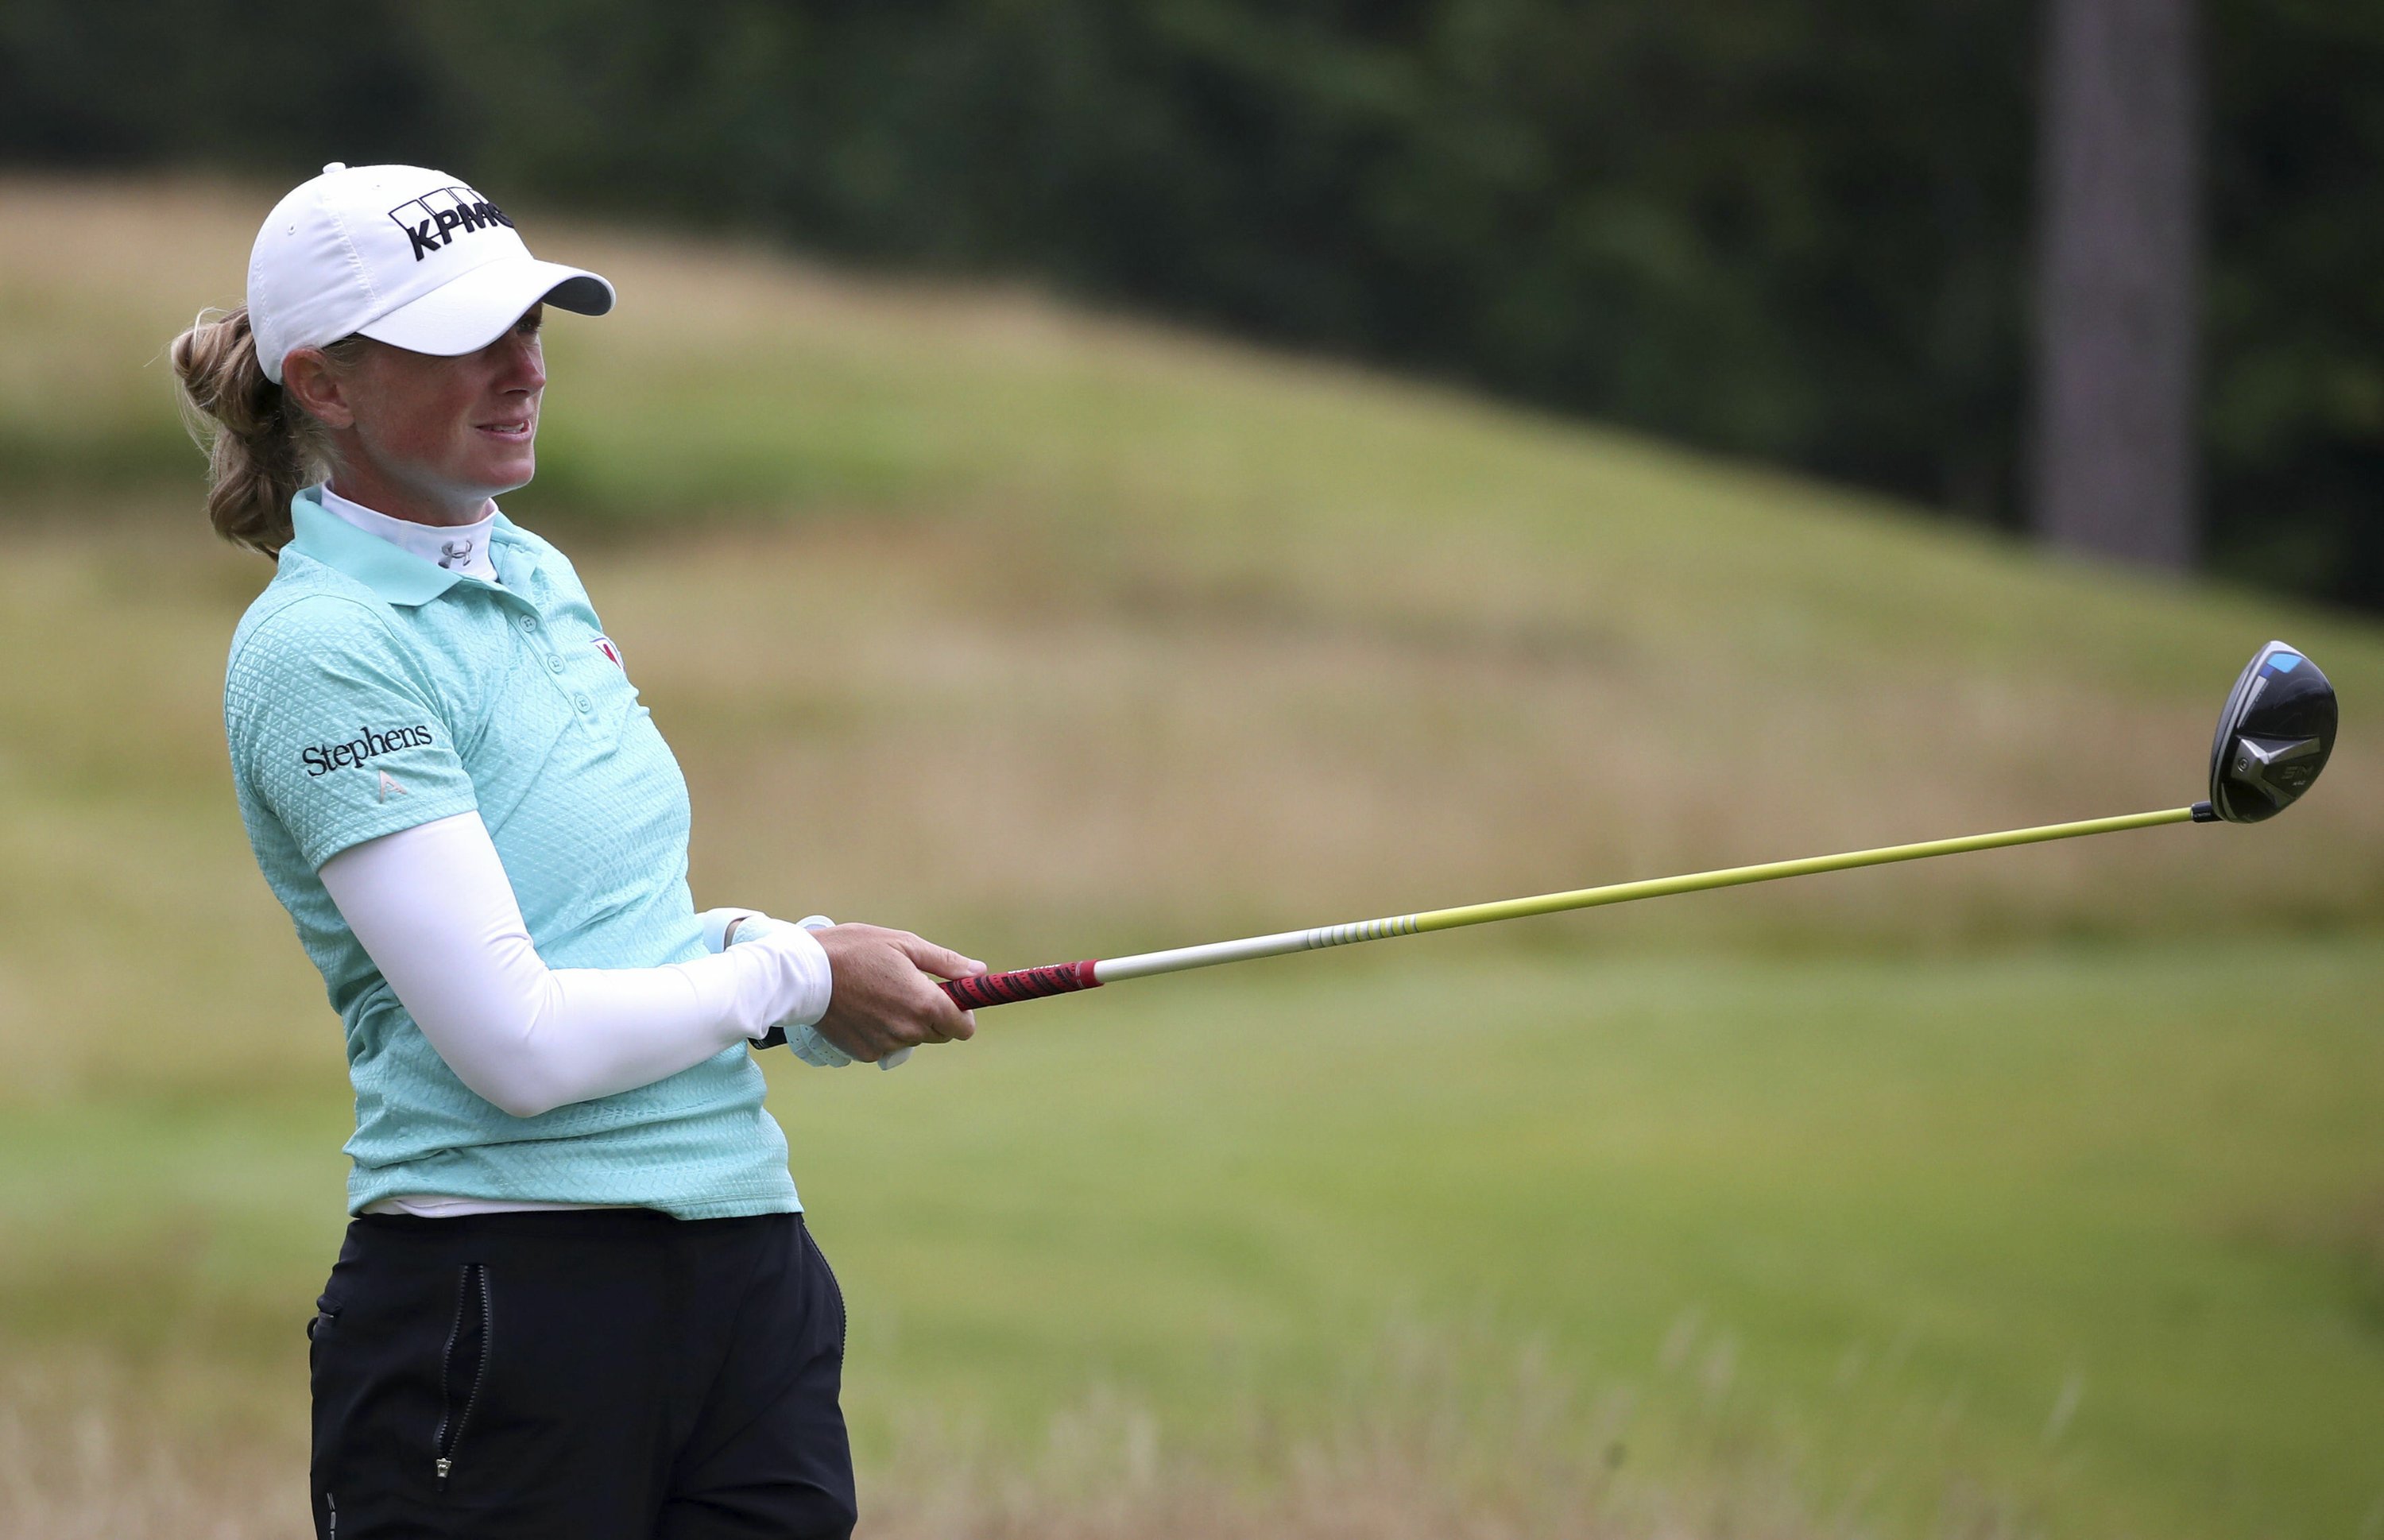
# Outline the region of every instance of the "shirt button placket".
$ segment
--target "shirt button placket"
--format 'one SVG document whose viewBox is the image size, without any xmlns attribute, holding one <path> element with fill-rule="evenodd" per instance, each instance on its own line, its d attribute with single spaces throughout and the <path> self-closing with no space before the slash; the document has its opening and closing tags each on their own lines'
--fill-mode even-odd
<svg viewBox="0 0 2384 1540">
<path fill-rule="evenodd" d="M 559 680 L 565 671 L 565 663 L 559 654 L 550 652 L 545 658 L 547 670 Z M 526 637 L 534 634 L 540 627 L 539 618 L 533 615 L 524 614 L 517 616 L 517 625 Z M 580 715 L 585 716 L 592 713 L 592 703 L 586 694 L 576 694 L 573 699 L 574 707 Z"/>
</svg>

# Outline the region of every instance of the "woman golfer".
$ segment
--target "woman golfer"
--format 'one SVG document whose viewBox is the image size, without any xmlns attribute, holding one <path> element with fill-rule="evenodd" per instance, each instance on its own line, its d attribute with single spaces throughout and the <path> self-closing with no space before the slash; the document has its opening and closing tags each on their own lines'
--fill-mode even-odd
<svg viewBox="0 0 2384 1540">
<path fill-rule="evenodd" d="M 568 560 L 490 501 L 530 480 L 544 373 L 538 329 L 544 307 L 602 316 L 615 294 L 597 275 L 534 260 L 500 207 L 449 175 L 411 167 L 332 167 L 279 201 L 255 242 L 244 308 L 184 332 L 171 353 L 189 401 L 213 423 L 210 517 L 218 532 L 279 564 L 231 640 L 224 711 L 238 801 L 256 858 L 341 1016 L 355 1105 L 347 1236 L 311 1323 L 314 1519 L 322 1536 L 661 1537 L 846 1535 L 856 1519 L 848 1443 L 838 1400 L 845 1325 L 840 1292 L 805 1225 L 751 1047 L 782 1031 L 807 1060 L 834 1063 L 971 1036 L 974 1025 L 932 982 L 983 966 L 902 931 L 693 908 L 687 881 L 688 789 Z"/>
</svg>

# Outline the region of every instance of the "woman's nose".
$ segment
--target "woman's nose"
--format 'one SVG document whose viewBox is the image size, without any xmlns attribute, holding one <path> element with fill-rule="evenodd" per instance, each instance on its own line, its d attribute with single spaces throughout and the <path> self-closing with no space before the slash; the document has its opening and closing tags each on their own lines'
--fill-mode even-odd
<svg viewBox="0 0 2384 1540">
<path fill-rule="evenodd" d="M 501 389 L 537 391 L 547 382 L 542 363 L 542 351 L 536 337 L 508 339 L 504 366 L 500 379 Z"/>
</svg>

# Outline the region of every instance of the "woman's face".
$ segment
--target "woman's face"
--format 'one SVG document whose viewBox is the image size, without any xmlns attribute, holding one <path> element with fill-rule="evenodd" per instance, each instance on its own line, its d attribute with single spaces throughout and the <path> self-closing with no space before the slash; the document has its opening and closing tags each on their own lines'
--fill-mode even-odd
<svg viewBox="0 0 2384 1540">
<path fill-rule="evenodd" d="M 545 377 L 540 336 L 542 306 L 533 306 L 506 333 L 476 353 L 451 356 L 423 354 L 372 342 L 354 365 L 340 368 L 314 349 L 293 352 L 285 363 L 284 383 L 329 430 L 339 463 L 333 483 L 342 495 L 389 515 L 435 523 L 466 523 L 480 517 L 487 499 L 527 484 L 535 473 L 534 441 Z"/>
</svg>

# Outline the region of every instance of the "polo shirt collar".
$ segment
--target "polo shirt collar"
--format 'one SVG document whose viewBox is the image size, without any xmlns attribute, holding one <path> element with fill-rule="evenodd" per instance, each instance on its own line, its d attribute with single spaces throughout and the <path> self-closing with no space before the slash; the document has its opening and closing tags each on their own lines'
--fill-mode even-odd
<svg viewBox="0 0 2384 1540">
<path fill-rule="evenodd" d="M 293 536 L 289 547 L 366 584 L 381 599 L 393 605 L 414 607 L 428 602 L 466 578 L 358 528 L 322 507 L 314 486 L 297 491 L 292 504 Z M 491 545 L 513 542 L 518 531 L 500 510 L 491 529 Z"/>
</svg>

